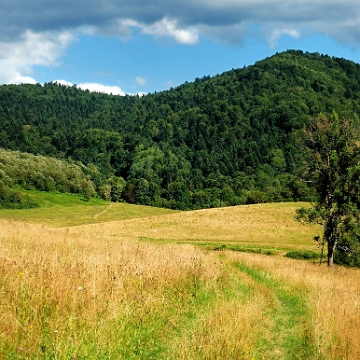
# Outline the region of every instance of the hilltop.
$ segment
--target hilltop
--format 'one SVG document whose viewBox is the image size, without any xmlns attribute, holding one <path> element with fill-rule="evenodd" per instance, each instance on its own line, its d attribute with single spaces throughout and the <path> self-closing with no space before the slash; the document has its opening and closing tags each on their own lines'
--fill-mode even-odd
<svg viewBox="0 0 360 360">
<path fill-rule="evenodd" d="M 273 56 L 241 69 L 235 69 L 213 77 L 206 76 L 165 91 L 144 96 L 115 96 L 95 93 L 53 83 L 32 85 L 0 85 L 0 147 L 45 156 L 74 161 L 91 170 L 85 171 L 97 194 L 108 199 L 178 209 L 192 209 L 264 202 L 308 200 L 311 196 L 305 185 L 297 180 L 296 175 L 301 165 L 301 154 L 295 142 L 296 134 L 309 120 L 321 113 L 337 112 L 339 116 L 351 119 L 359 115 L 360 65 L 345 59 L 291 50 Z"/>
</svg>

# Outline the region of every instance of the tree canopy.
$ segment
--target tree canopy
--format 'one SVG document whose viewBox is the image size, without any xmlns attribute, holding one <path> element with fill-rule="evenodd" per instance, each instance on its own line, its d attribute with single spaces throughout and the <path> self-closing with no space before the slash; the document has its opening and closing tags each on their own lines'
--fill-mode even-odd
<svg viewBox="0 0 360 360">
<path fill-rule="evenodd" d="M 360 125 L 358 120 L 339 119 L 334 112 L 330 117 L 322 115 L 312 121 L 305 131 L 305 167 L 304 178 L 315 191 L 316 199 L 312 208 L 306 209 L 302 208 L 298 212 L 298 219 L 323 224 L 322 244 L 327 244 L 328 267 L 332 267 L 334 262 L 334 253 L 337 249 L 340 263 L 360 266 Z M 321 237 L 315 237 L 319 241 Z"/>
</svg>

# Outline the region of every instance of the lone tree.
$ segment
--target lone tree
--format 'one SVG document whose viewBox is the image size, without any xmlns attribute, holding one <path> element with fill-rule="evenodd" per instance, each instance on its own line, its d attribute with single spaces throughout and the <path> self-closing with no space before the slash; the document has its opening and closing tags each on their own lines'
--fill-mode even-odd
<svg viewBox="0 0 360 360">
<path fill-rule="evenodd" d="M 323 246 L 327 243 L 327 265 L 333 268 L 335 251 L 336 249 L 339 262 L 355 266 L 360 266 L 360 215 L 360 144 L 359 140 L 360 134 L 358 121 L 340 120 L 334 112 L 331 116 L 321 115 L 312 121 L 304 131 L 305 139 L 304 147 L 305 157 L 303 180 L 309 183 L 315 194 L 315 200 L 310 209 L 300 208 L 297 212 L 297 220 L 324 225 L 322 237 L 316 235 L 315 240 L 320 241 Z"/>
</svg>

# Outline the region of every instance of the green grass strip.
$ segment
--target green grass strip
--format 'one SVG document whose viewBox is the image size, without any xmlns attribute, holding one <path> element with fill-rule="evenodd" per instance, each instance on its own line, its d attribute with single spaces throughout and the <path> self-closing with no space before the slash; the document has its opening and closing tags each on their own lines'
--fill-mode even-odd
<svg viewBox="0 0 360 360">
<path fill-rule="evenodd" d="M 268 292 L 269 296 L 273 296 L 275 301 L 269 302 L 268 315 L 272 317 L 273 321 L 273 325 L 271 329 L 266 329 L 270 336 L 264 335 L 259 342 L 259 346 L 258 359 L 262 358 L 271 354 L 271 358 L 282 359 L 318 359 L 318 355 L 316 351 L 314 337 L 310 321 L 310 312 L 304 294 L 300 289 L 293 288 L 288 284 L 284 284 L 276 280 L 267 272 L 246 265 L 240 262 L 234 262 L 235 268 L 246 274 L 254 280 L 264 288 L 264 292 Z"/>
</svg>

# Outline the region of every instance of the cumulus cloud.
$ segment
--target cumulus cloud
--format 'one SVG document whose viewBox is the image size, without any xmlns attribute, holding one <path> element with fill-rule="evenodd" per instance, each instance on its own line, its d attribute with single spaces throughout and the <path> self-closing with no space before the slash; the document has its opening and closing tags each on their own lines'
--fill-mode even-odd
<svg viewBox="0 0 360 360">
<path fill-rule="evenodd" d="M 83 83 L 76 86 L 84 90 L 88 90 L 92 92 L 97 92 L 110 94 L 117 95 L 125 95 L 125 93 L 117 86 L 108 86 L 96 83 Z"/>
<path fill-rule="evenodd" d="M 15 42 L 0 42 L 0 83 L 13 83 L 17 84 L 22 83 L 37 83 L 32 77 L 32 66 L 37 65 L 43 65 L 47 66 L 56 65 L 58 58 L 69 44 L 73 41 L 73 36 L 67 31 L 56 33 L 46 33 L 38 34 L 28 30 Z"/>
<path fill-rule="evenodd" d="M 178 25 L 176 20 L 171 20 L 167 18 L 163 18 L 162 20 L 148 26 L 142 26 L 142 33 L 152 35 L 156 37 L 170 37 L 176 40 L 178 43 L 183 44 L 193 45 L 198 43 L 198 31 L 195 27 L 181 28 Z"/>
<path fill-rule="evenodd" d="M 278 42 L 278 41 L 283 35 L 287 35 L 294 38 L 298 38 L 300 37 L 300 33 L 298 30 L 291 28 L 287 28 L 281 29 L 275 29 L 272 31 L 270 31 L 270 35 L 268 38 L 269 43 L 271 48 L 275 48 L 277 46 Z"/>
<path fill-rule="evenodd" d="M 77 87 L 83 90 L 88 90 L 91 92 L 108 93 L 106 94 L 119 95 L 123 96 L 126 94 L 117 86 L 107 86 L 102 84 L 96 83 L 82 83 L 77 85 Z M 69 86 L 73 86 L 73 84 L 72 83 L 65 80 L 57 80 L 53 82 L 55 82 L 61 85 Z"/>
<path fill-rule="evenodd" d="M 65 80 L 57 80 L 53 82 L 56 83 L 60 85 L 71 87 L 74 85 L 74 84 Z"/>
</svg>

